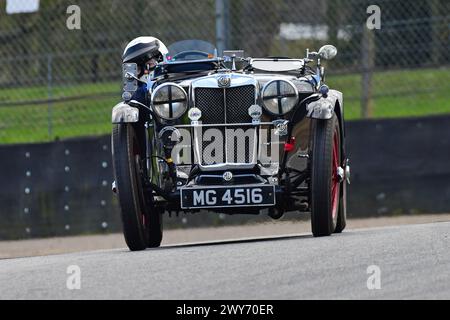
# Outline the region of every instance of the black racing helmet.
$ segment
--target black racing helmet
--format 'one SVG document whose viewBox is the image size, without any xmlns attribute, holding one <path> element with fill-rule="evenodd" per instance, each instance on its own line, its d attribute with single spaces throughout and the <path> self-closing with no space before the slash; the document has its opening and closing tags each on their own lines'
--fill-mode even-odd
<svg viewBox="0 0 450 320">
<path fill-rule="evenodd" d="M 163 55 L 167 55 L 168 51 L 167 47 L 159 39 L 152 37 L 146 36 L 136 38 L 130 42 L 129 42 L 124 51 L 122 57 L 123 63 L 137 63 L 138 65 L 144 63 L 150 59 L 154 57 L 160 58 L 162 60 Z"/>
</svg>

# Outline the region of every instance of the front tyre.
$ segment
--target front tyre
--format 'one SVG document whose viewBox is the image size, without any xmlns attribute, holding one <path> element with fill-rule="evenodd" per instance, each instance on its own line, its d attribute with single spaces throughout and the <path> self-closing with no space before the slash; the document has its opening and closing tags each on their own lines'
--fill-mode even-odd
<svg viewBox="0 0 450 320">
<path fill-rule="evenodd" d="M 153 199 L 146 199 L 145 192 L 143 186 L 145 167 L 145 153 L 134 126 L 131 124 L 117 124 L 113 126 L 112 139 L 112 148 L 115 180 L 117 184 L 117 190 L 120 206 L 125 240 L 130 250 L 134 251 L 143 250 L 149 247 L 157 247 L 161 244 L 162 234 L 161 213 L 152 206 Z"/>
<path fill-rule="evenodd" d="M 346 205 L 347 185 L 345 181 L 341 184 L 338 215 L 336 227 L 334 231 L 334 233 L 342 233 L 346 226 Z"/>
<path fill-rule="evenodd" d="M 332 118 L 328 120 L 313 120 L 312 134 L 311 171 L 310 197 L 311 207 L 311 218 L 312 232 L 315 237 L 324 236 L 328 236 L 336 230 L 340 201 L 340 192 L 341 183 L 338 174 L 338 167 L 340 166 L 341 150 L 340 128 L 337 117 L 334 113 Z"/>
</svg>

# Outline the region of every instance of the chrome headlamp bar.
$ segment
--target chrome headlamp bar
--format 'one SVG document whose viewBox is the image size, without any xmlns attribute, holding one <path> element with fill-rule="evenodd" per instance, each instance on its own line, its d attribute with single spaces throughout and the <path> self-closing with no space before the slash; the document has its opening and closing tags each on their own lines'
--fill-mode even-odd
<svg viewBox="0 0 450 320">
<path fill-rule="evenodd" d="M 243 123 L 221 124 L 202 124 L 202 122 L 197 120 L 197 124 L 176 125 L 173 127 L 178 128 L 184 128 L 205 127 L 234 127 L 247 126 L 251 127 L 264 126 L 264 125 L 268 126 L 272 126 L 276 127 L 280 124 L 280 120 L 275 120 L 271 122 L 248 123 Z M 290 122 L 287 120 L 283 120 L 283 125 L 286 126 Z"/>
</svg>

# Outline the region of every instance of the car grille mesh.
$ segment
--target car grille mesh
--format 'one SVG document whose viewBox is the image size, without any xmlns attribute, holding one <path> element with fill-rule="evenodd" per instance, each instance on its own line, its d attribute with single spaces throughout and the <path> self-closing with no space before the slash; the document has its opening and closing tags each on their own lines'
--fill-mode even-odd
<svg viewBox="0 0 450 320">
<path fill-rule="evenodd" d="M 224 109 L 225 111 L 224 101 L 224 90 L 215 88 L 197 88 L 195 91 L 195 106 L 202 111 L 202 115 L 201 119 L 203 123 L 208 124 L 225 123 L 225 116 Z"/>
<path fill-rule="evenodd" d="M 201 110 L 202 114 L 201 121 L 205 124 L 220 124 L 227 123 L 231 124 L 242 123 L 251 123 L 252 119 L 248 114 L 248 110 L 251 105 L 255 104 L 255 86 L 251 85 L 242 86 L 223 89 L 224 88 L 195 88 L 195 106 Z M 219 155 L 209 152 L 212 148 L 206 148 L 215 141 L 210 141 L 202 142 L 202 165 L 217 164 L 217 159 L 225 160 L 225 154 L 228 163 L 251 163 L 254 155 L 258 151 L 253 148 L 255 129 L 247 126 L 239 127 L 218 127 L 214 129 L 221 131 L 222 136 L 225 136 L 225 142 L 222 149 L 218 151 Z M 237 146 L 243 143 L 245 152 L 238 152 Z M 241 135 L 236 129 L 241 129 Z M 242 132 L 245 131 L 245 136 Z"/>
<path fill-rule="evenodd" d="M 240 87 L 236 87 L 230 88 L 226 90 L 226 111 L 227 123 L 250 123 L 252 120 L 248 113 L 248 110 L 251 105 L 255 104 L 255 86 L 242 86 Z"/>
</svg>

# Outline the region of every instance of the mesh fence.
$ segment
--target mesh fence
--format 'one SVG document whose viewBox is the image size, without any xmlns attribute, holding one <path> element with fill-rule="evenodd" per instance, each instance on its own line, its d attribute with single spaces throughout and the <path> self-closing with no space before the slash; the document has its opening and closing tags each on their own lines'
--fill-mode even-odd
<svg viewBox="0 0 450 320">
<path fill-rule="evenodd" d="M 376 1 L 381 13 L 377 21 L 377 10 L 366 12 L 372 1 L 357 0 L 97 0 L 0 0 L 0 143 L 36 142 L 78 136 L 110 133 L 110 110 L 121 98 L 121 53 L 127 42 L 138 36 L 151 35 L 159 38 L 167 45 L 179 40 L 200 39 L 213 43 L 220 49 L 244 49 L 247 56 L 257 57 L 272 56 L 304 57 L 307 47 L 314 51 L 328 42 L 338 47 L 338 56 L 327 64 L 327 83 L 332 87 L 344 92 L 346 118 L 412 116 L 445 113 L 450 113 L 450 83 L 449 54 L 450 2 L 446 0 Z M 368 19 L 375 25 L 379 20 L 381 29 L 370 30 L 367 26 Z"/>
</svg>

